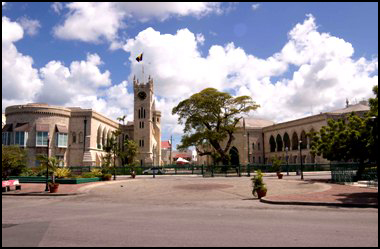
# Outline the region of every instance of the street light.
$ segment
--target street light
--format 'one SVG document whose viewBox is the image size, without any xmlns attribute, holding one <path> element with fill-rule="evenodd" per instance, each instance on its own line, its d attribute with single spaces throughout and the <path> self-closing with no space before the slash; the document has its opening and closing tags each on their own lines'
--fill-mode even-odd
<svg viewBox="0 0 380 249">
<path fill-rule="evenodd" d="M 300 155 L 301 169 L 301 180 L 302 180 L 304 179 L 303 174 L 303 167 L 302 152 L 302 140 L 300 140 L 299 143 L 300 151 Z"/>
<path fill-rule="evenodd" d="M 46 172 L 46 184 L 45 191 L 49 191 L 48 182 L 48 177 L 49 173 L 48 169 L 49 165 L 48 166 L 49 162 L 49 140 L 50 142 L 49 138 L 49 134 L 48 132 L 47 143 L 47 152 L 46 167 L 47 165 Z"/>
<path fill-rule="evenodd" d="M 289 148 L 287 146 L 285 149 L 286 154 L 286 158 L 287 168 L 286 166 L 287 170 L 287 176 L 289 176 L 289 168 L 288 161 L 289 157 L 288 156 L 288 152 Z"/>
</svg>

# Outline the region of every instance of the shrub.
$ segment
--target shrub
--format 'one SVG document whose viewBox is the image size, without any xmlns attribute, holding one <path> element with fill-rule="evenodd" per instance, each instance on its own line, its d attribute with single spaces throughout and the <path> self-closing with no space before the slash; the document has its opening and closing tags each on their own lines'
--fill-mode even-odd
<svg viewBox="0 0 380 249">
<path fill-rule="evenodd" d="M 112 174 L 103 174 L 102 176 L 102 180 L 110 180 L 112 178 Z"/>
<path fill-rule="evenodd" d="M 55 176 L 58 178 L 66 178 L 71 174 L 71 170 L 67 168 L 57 168 L 55 171 Z"/>
<path fill-rule="evenodd" d="M 257 196 L 257 191 L 260 190 L 267 190 L 266 186 L 263 181 L 263 173 L 259 170 L 258 170 L 256 175 L 252 178 L 251 178 L 253 185 L 252 195 Z"/>
<path fill-rule="evenodd" d="M 99 169 L 93 168 L 92 170 L 91 168 L 91 173 L 96 177 L 102 177 L 103 174 L 101 170 Z"/>
<path fill-rule="evenodd" d="M 93 178 L 96 176 L 91 172 L 86 172 L 88 173 L 83 173 L 82 176 L 82 178 Z"/>
</svg>

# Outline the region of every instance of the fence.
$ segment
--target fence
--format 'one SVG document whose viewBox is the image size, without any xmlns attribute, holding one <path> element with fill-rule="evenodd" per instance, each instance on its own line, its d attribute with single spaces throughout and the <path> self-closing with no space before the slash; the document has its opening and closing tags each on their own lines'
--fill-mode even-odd
<svg viewBox="0 0 380 249">
<path fill-rule="evenodd" d="M 332 182 L 339 183 L 351 183 L 357 180 L 361 180 L 368 181 L 368 185 L 376 185 L 377 187 L 378 177 L 378 170 L 377 165 L 373 164 L 368 164 L 364 165 L 365 168 L 363 173 L 361 177 L 361 179 L 356 179 L 357 172 L 361 164 L 357 163 L 333 163 L 335 164 L 331 164 L 331 176 Z"/>
<path fill-rule="evenodd" d="M 276 171 L 273 165 L 263 164 L 249 164 L 245 165 L 239 165 L 235 166 L 229 165 L 176 165 L 154 166 L 141 166 L 134 168 L 137 175 L 147 174 L 152 176 L 153 172 L 148 170 L 154 167 L 160 169 L 159 174 L 162 173 L 166 175 L 189 175 L 193 174 L 197 175 L 201 175 L 205 177 L 213 177 L 222 176 L 226 177 L 237 176 L 251 176 L 255 171 L 260 170 L 265 173 L 274 172 Z M 340 183 L 345 182 L 353 182 L 360 164 L 354 163 L 331 163 L 329 164 L 303 164 L 303 172 L 320 171 L 331 171 L 331 176 L 332 182 Z M 377 165 L 367 165 L 366 169 L 363 174 L 362 179 L 367 180 L 371 183 L 377 184 L 378 178 Z M 301 170 L 301 164 L 282 164 L 280 168 L 282 172 L 296 172 Z M 131 171 L 129 166 L 111 168 L 109 173 L 114 174 L 114 169 L 117 175 L 130 175 Z M 88 172 L 95 168 L 100 169 L 102 167 L 84 166 L 78 167 L 69 167 L 71 171 L 78 174 Z"/>
</svg>

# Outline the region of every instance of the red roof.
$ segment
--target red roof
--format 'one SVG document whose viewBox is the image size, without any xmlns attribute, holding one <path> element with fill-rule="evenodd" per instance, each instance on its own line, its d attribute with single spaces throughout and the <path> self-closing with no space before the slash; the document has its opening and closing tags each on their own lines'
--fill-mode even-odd
<svg viewBox="0 0 380 249">
<path fill-rule="evenodd" d="M 165 141 L 162 141 L 161 144 L 161 148 L 164 149 L 170 149 L 171 145 L 169 140 Z"/>
<path fill-rule="evenodd" d="M 172 157 L 174 158 L 179 158 L 180 157 L 185 159 L 186 158 L 190 158 L 193 156 L 189 154 L 177 154 Z"/>
</svg>

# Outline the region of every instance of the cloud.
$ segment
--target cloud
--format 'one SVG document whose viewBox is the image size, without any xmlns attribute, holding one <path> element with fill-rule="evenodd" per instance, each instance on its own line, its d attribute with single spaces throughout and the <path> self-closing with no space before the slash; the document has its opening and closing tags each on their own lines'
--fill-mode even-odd
<svg viewBox="0 0 380 249">
<path fill-rule="evenodd" d="M 60 2 L 54 2 L 51 6 L 51 7 L 55 13 L 60 14 L 64 7 L 62 3 Z"/>
<path fill-rule="evenodd" d="M 211 46 L 207 54 L 202 56 L 199 47 L 205 41 L 197 39 L 197 35 L 186 29 L 178 30 L 176 34 L 162 34 L 152 28 L 141 31 L 135 38 L 127 40 L 123 50 L 130 53 L 131 71 L 130 79 L 133 75 L 141 78 L 141 65 L 134 60 L 140 51 L 144 52 L 144 66 L 145 74 L 153 76 L 155 84 L 155 92 L 160 99 L 161 106 L 164 110 L 163 122 L 171 127 L 176 127 L 177 120 L 170 115 L 172 109 L 178 102 L 207 87 L 213 87 L 223 91 L 227 91 L 235 95 L 249 95 L 262 107 L 250 114 L 256 117 L 264 118 L 279 122 L 300 118 L 323 111 L 328 111 L 344 107 L 345 99 L 360 99 L 372 97 L 371 88 L 376 84 L 378 79 L 377 75 L 378 59 L 353 58 L 354 50 L 352 44 L 342 39 L 329 34 L 319 32 L 315 19 L 312 15 L 307 15 L 303 22 L 296 25 L 288 32 L 288 40 L 280 51 L 267 58 L 259 58 L 230 43 L 223 46 L 217 45 Z M 291 67 L 293 74 L 286 77 Z"/>
<path fill-rule="evenodd" d="M 251 7 L 253 11 L 256 11 L 260 6 L 260 4 L 258 3 L 254 3 L 256 4 L 252 4 Z"/>
<path fill-rule="evenodd" d="M 23 28 L 27 34 L 33 36 L 37 34 L 38 32 L 38 30 L 41 26 L 40 22 L 37 20 L 33 20 L 26 17 L 23 17 L 18 20 L 19 23 Z"/>
<path fill-rule="evenodd" d="M 33 67 L 33 59 L 29 56 L 19 53 L 14 43 L 22 39 L 24 34 L 23 28 L 16 22 L 12 22 L 8 17 L 2 17 L 2 103 L 3 107 L 9 103 L 13 103 L 18 101 L 29 102 L 34 99 L 36 95 L 42 87 L 42 83 L 38 75 L 38 70 Z"/>
<path fill-rule="evenodd" d="M 150 2 L 133 3 L 127 2 L 116 2 L 112 3 L 106 2 L 77 2 L 64 5 L 69 11 L 63 24 L 56 26 L 53 31 L 56 37 L 67 40 L 78 40 L 86 42 L 98 43 L 106 41 L 111 43 L 110 48 L 113 49 L 120 48 L 120 39 L 118 35 L 119 30 L 126 27 L 125 21 L 135 21 L 146 22 L 153 19 L 163 21 L 173 17 L 192 16 L 200 18 L 211 13 L 222 14 L 222 9 L 219 3 L 214 3 L 192 2 L 188 3 L 184 2 L 179 3 L 169 2 L 164 3 Z M 54 10 L 61 11 L 61 5 L 57 6 L 56 4 L 52 6 Z"/>
<path fill-rule="evenodd" d="M 171 115 L 171 109 L 182 100 L 207 87 L 214 87 L 221 91 L 227 91 L 234 95 L 249 95 L 262 107 L 252 113 L 251 117 L 264 118 L 279 122 L 290 120 L 321 112 L 344 107 L 346 97 L 350 100 L 372 97 L 372 88 L 377 82 L 378 59 L 353 58 L 354 49 L 351 43 L 330 34 L 319 32 L 315 18 L 309 14 L 303 22 L 297 24 L 288 32 L 288 40 L 278 52 L 266 58 L 260 58 L 231 43 L 220 45 L 212 45 L 206 53 L 201 53 L 200 47 L 206 40 L 202 34 L 194 33 L 187 29 L 181 29 L 173 34 L 160 33 L 152 28 L 147 28 L 134 37 L 125 41 L 122 47 L 129 55 L 131 70 L 128 80 L 116 84 L 112 82 L 110 73 L 106 68 L 99 55 L 92 53 L 82 60 L 72 62 L 67 66 L 57 60 L 52 60 L 40 69 L 33 68 L 33 58 L 18 52 L 15 43 L 23 38 L 24 31 L 21 25 L 3 16 L 2 35 L 2 66 L 3 96 L 2 103 L 4 108 L 8 105 L 36 101 L 68 106 L 79 106 L 83 108 L 91 108 L 113 119 L 124 114 L 128 115 L 127 120 L 133 120 L 133 93 L 128 91 L 134 75 L 141 80 L 143 65 L 146 79 L 150 74 L 153 78 L 157 109 L 162 110 L 162 127 L 164 134 L 174 133 L 181 134 L 182 128 L 177 122 L 177 117 Z M 144 51 L 144 60 L 137 64 L 135 57 Z"/>
<path fill-rule="evenodd" d="M 78 95 L 83 96 L 98 95 L 98 89 L 111 86 L 110 71 L 101 72 L 99 67 L 102 63 L 99 56 L 96 54 L 87 54 L 87 61 L 73 61 L 68 69 L 60 61 L 51 61 L 44 67 L 40 69 L 40 74 L 43 86 L 37 97 L 37 101 L 42 102 L 46 102 L 57 105 L 65 105 L 70 102 L 73 97 Z"/>
</svg>

